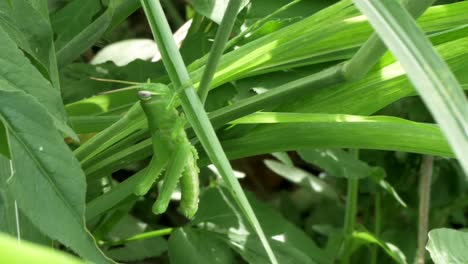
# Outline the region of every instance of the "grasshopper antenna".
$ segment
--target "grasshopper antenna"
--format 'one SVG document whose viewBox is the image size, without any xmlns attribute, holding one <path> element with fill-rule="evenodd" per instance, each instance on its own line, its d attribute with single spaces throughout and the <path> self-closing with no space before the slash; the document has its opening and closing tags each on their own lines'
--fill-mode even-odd
<svg viewBox="0 0 468 264">
<path fill-rule="evenodd" d="M 113 83 L 126 84 L 131 85 L 131 86 L 123 88 L 113 90 L 100 93 L 98 94 L 101 95 L 106 94 L 110 94 L 122 91 L 137 89 L 137 88 L 141 87 L 142 83 L 128 81 L 112 79 L 99 78 L 95 77 L 90 77 L 91 81 L 92 80 L 103 82 Z"/>
</svg>

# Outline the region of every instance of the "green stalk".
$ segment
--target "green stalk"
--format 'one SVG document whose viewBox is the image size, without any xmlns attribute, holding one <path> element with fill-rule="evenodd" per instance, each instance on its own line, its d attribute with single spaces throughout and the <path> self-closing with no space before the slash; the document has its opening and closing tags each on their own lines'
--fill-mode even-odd
<svg viewBox="0 0 468 264">
<path fill-rule="evenodd" d="M 159 1 L 147 0 L 141 0 L 141 2 L 162 56 L 164 64 L 171 80 L 176 89 L 186 87 L 179 95 L 184 112 L 206 152 L 220 173 L 249 222 L 259 237 L 271 262 L 278 263 L 269 243 L 252 208 L 249 203 L 244 193 L 240 184 L 234 175 L 232 168 L 224 152 L 199 98 L 190 82 L 189 74 L 172 36 L 172 34 Z"/>
<path fill-rule="evenodd" d="M 164 229 L 157 230 L 141 233 L 139 234 L 122 240 L 116 241 L 106 241 L 101 243 L 99 243 L 103 245 L 116 246 L 125 244 L 129 242 L 142 240 L 163 236 L 172 234 L 173 228 L 166 228 Z"/>
<path fill-rule="evenodd" d="M 359 183 L 359 179 L 348 179 L 347 191 L 346 210 L 343 232 L 344 232 L 344 244 L 342 249 L 344 253 L 342 263 L 349 263 L 350 256 L 348 252 L 352 245 L 352 235 L 355 228 L 358 201 Z M 358 150 L 351 150 L 351 151 L 358 159 Z"/>
<path fill-rule="evenodd" d="M 211 86 L 211 82 L 216 72 L 217 66 L 225 48 L 225 46 L 228 40 L 237 17 L 237 14 L 241 6 L 242 2 L 241 0 L 230 0 L 218 30 L 206 64 L 206 66 L 201 79 L 198 92 L 201 101 L 203 105 L 204 104 L 209 91 Z"/>
<path fill-rule="evenodd" d="M 430 207 L 431 181 L 433 170 L 433 164 L 434 156 L 423 156 L 421 167 L 421 174 L 419 182 L 419 204 L 418 227 L 418 232 L 417 247 L 415 263 L 418 264 L 425 264 L 425 254 L 426 250 L 425 248 L 427 241 L 429 213 Z"/>
<path fill-rule="evenodd" d="M 381 225 L 381 195 L 379 190 L 378 189 L 375 195 L 375 201 L 374 199 L 375 205 L 374 204 L 375 209 L 374 214 L 375 214 L 374 219 L 374 234 L 376 237 L 380 237 Z M 371 264 L 377 264 L 379 246 L 376 245 L 372 247 L 371 252 Z"/>
</svg>

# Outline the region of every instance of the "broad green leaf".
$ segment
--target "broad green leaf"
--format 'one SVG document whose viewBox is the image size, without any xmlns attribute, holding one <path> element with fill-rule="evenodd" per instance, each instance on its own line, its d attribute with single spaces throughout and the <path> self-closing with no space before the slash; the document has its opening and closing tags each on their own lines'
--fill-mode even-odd
<svg viewBox="0 0 468 264">
<path fill-rule="evenodd" d="M 456 78 L 447 65 L 441 58 L 408 13 L 396 1 L 362 1 L 354 0 L 355 4 L 366 15 L 376 31 L 407 72 L 408 77 L 439 124 L 466 173 L 468 174 L 468 103 L 461 87 Z"/>
<path fill-rule="evenodd" d="M 201 14 L 209 18 L 218 24 L 220 24 L 226 10 L 229 0 L 194 0 L 193 2 L 193 6 L 196 11 Z M 236 0 L 238 1 L 242 1 L 241 7 L 240 10 L 246 6 L 250 1 L 251 0 Z"/>
<path fill-rule="evenodd" d="M 41 74 L 52 83 L 55 89 L 59 90 L 59 83 L 58 72 L 55 55 L 55 50 L 53 40 L 53 32 L 50 23 L 46 0 L 33 1 L 23 0 L 10 1 L 2 0 L 0 3 L 0 26 L 16 44 L 21 50 L 28 54 L 33 63 Z M 7 55 L 9 51 L 3 50 Z"/>
<path fill-rule="evenodd" d="M 232 250 L 221 240 L 214 234 L 201 230 L 193 229 L 188 227 L 175 230 L 171 235 L 169 241 L 169 256 L 172 264 L 182 264 L 189 263 L 200 264 L 211 263 L 218 264 L 235 263 Z"/>
<path fill-rule="evenodd" d="M 60 264 L 82 264 L 86 263 L 75 257 L 60 251 L 51 248 L 40 246 L 39 245 L 24 241 L 20 243 L 14 238 L 4 234 L 0 232 L 0 245 L 1 251 L 0 258 L 0 262 L 5 263 L 37 263 Z"/>
<path fill-rule="evenodd" d="M 401 198 L 393 187 L 388 182 L 384 180 L 386 173 L 384 169 L 380 167 L 371 167 L 366 163 L 358 159 L 353 155 L 341 149 L 303 149 L 298 151 L 298 153 L 304 160 L 321 168 L 332 176 L 354 179 L 358 179 L 367 177 L 377 184 L 394 197 L 396 201 L 400 203 L 405 208 L 406 204 Z"/>
<path fill-rule="evenodd" d="M 109 248 L 106 252 L 108 256 L 117 261 L 128 262 L 140 261 L 149 258 L 157 257 L 166 252 L 168 247 L 167 242 L 163 237 L 153 237 L 152 238 L 130 241 L 122 245 L 117 246 L 113 248 Z M 106 236 L 113 241 L 123 240 L 146 231 L 148 224 L 145 223 L 127 214 L 114 226 L 108 235 Z M 128 214 L 128 210 L 125 210 Z"/>
<path fill-rule="evenodd" d="M 367 232 L 361 232 L 355 231 L 352 235 L 353 240 L 357 242 L 357 243 L 366 244 L 375 244 L 377 245 L 384 250 L 385 253 L 398 263 L 402 264 L 406 264 L 407 263 L 405 255 L 403 254 L 399 248 L 392 244 L 387 242 L 385 242 L 379 239 L 372 234 Z"/>
<path fill-rule="evenodd" d="M 343 150 L 339 149 L 306 149 L 298 151 L 301 158 L 312 164 L 316 165 L 321 168 L 326 172 L 333 176 L 337 177 L 341 177 L 351 179 L 359 179 L 368 177 L 372 174 L 373 169 L 365 163 L 355 158 L 354 155 Z"/>
<path fill-rule="evenodd" d="M 129 242 L 122 246 L 120 246 L 106 252 L 108 256 L 117 261 L 126 262 L 131 262 L 140 261 L 146 259 L 160 257 L 167 249 L 167 241 L 160 237 L 136 241 Z"/>
<path fill-rule="evenodd" d="M 25 92 L 35 98 L 44 106 L 48 113 L 53 119 L 55 126 L 60 130 L 73 137 L 76 137 L 73 131 L 68 126 L 66 122 L 66 116 L 60 94 L 59 90 L 55 89 L 49 81 L 45 79 L 37 69 L 30 62 L 2 28 L 0 28 L 0 46 L 2 47 L 2 51 L 0 54 L 0 79 L 2 83 L 6 83 L 14 89 Z"/>
<path fill-rule="evenodd" d="M 223 188 L 208 188 L 201 197 L 199 210 L 191 224 L 209 232 L 213 232 L 219 235 L 222 240 L 241 255 L 244 259 L 250 263 L 269 263 L 266 255 L 258 238 L 253 236 L 246 220 L 242 215 L 241 211 L 234 201 L 231 195 Z M 266 205 L 249 196 L 249 200 L 259 218 L 261 225 L 269 239 L 279 263 L 329 263 L 329 257 L 301 230 L 286 220 L 274 210 Z"/>
<path fill-rule="evenodd" d="M 333 200 L 338 200 L 338 195 L 334 189 L 326 182 L 306 171 L 296 167 L 292 165 L 288 165 L 283 163 L 272 160 L 265 160 L 264 162 L 267 167 L 276 173 L 289 181 L 299 185 L 309 190 L 317 193 Z"/>
<path fill-rule="evenodd" d="M 88 260 L 98 263 L 111 263 L 98 248 L 93 238 L 86 229 L 84 222 L 85 196 L 86 188 L 85 176 L 72 152 L 64 142 L 59 132 L 55 130 L 51 119 L 45 110 L 34 97 L 10 87 L 5 82 L 1 82 L 0 99 L 0 117 L 6 127 L 11 150 L 11 158 L 13 173 L 8 182 L 9 188 L 14 195 L 20 209 L 42 232 L 66 245 Z"/>
<path fill-rule="evenodd" d="M 426 248 L 430 253 L 432 259 L 436 264 L 457 263 L 468 263 L 468 232 L 444 228 L 431 230 L 428 235 L 429 239 Z"/>
<path fill-rule="evenodd" d="M 52 245 L 52 241 L 39 231 L 27 217 L 19 210 L 17 200 L 16 202 L 15 196 L 8 183 L 11 176 L 11 167 L 12 163 L 6 158 L 0 156 L 0 228 L 1 232 L 8 234 L 17 238 L 18 239 L 49 246 Z"/>
</svg>

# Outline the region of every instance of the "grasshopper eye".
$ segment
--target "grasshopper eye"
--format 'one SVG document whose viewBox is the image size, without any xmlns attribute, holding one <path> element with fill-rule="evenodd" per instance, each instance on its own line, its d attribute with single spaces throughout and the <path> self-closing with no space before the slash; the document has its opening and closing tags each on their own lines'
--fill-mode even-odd
<svg viewBox="0 0 468 264">
<path fill-rule="evenodd" d="M 141 100 L 148 100 L 152 97 L 152 93 L 150 91 L 146 91 L 142 90 L 144 91 L 138 91 L 138 95 Z"/>
</svg>

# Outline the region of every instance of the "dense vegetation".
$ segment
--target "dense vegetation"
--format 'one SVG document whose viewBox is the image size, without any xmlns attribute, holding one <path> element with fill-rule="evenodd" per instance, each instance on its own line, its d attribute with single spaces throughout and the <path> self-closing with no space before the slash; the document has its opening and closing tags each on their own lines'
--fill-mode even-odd
<svg viewBox="0 0 468 264">
<path fill-rule="evenodd" d="M 402 0 L 312 0 L 195 0 L 189 1 L 121 0 L 0 0 L 0 263 L 402 263 L 468 263 L 468 105 L 464 91 L 468 88 L 468 1 Z"/>
</svg>

